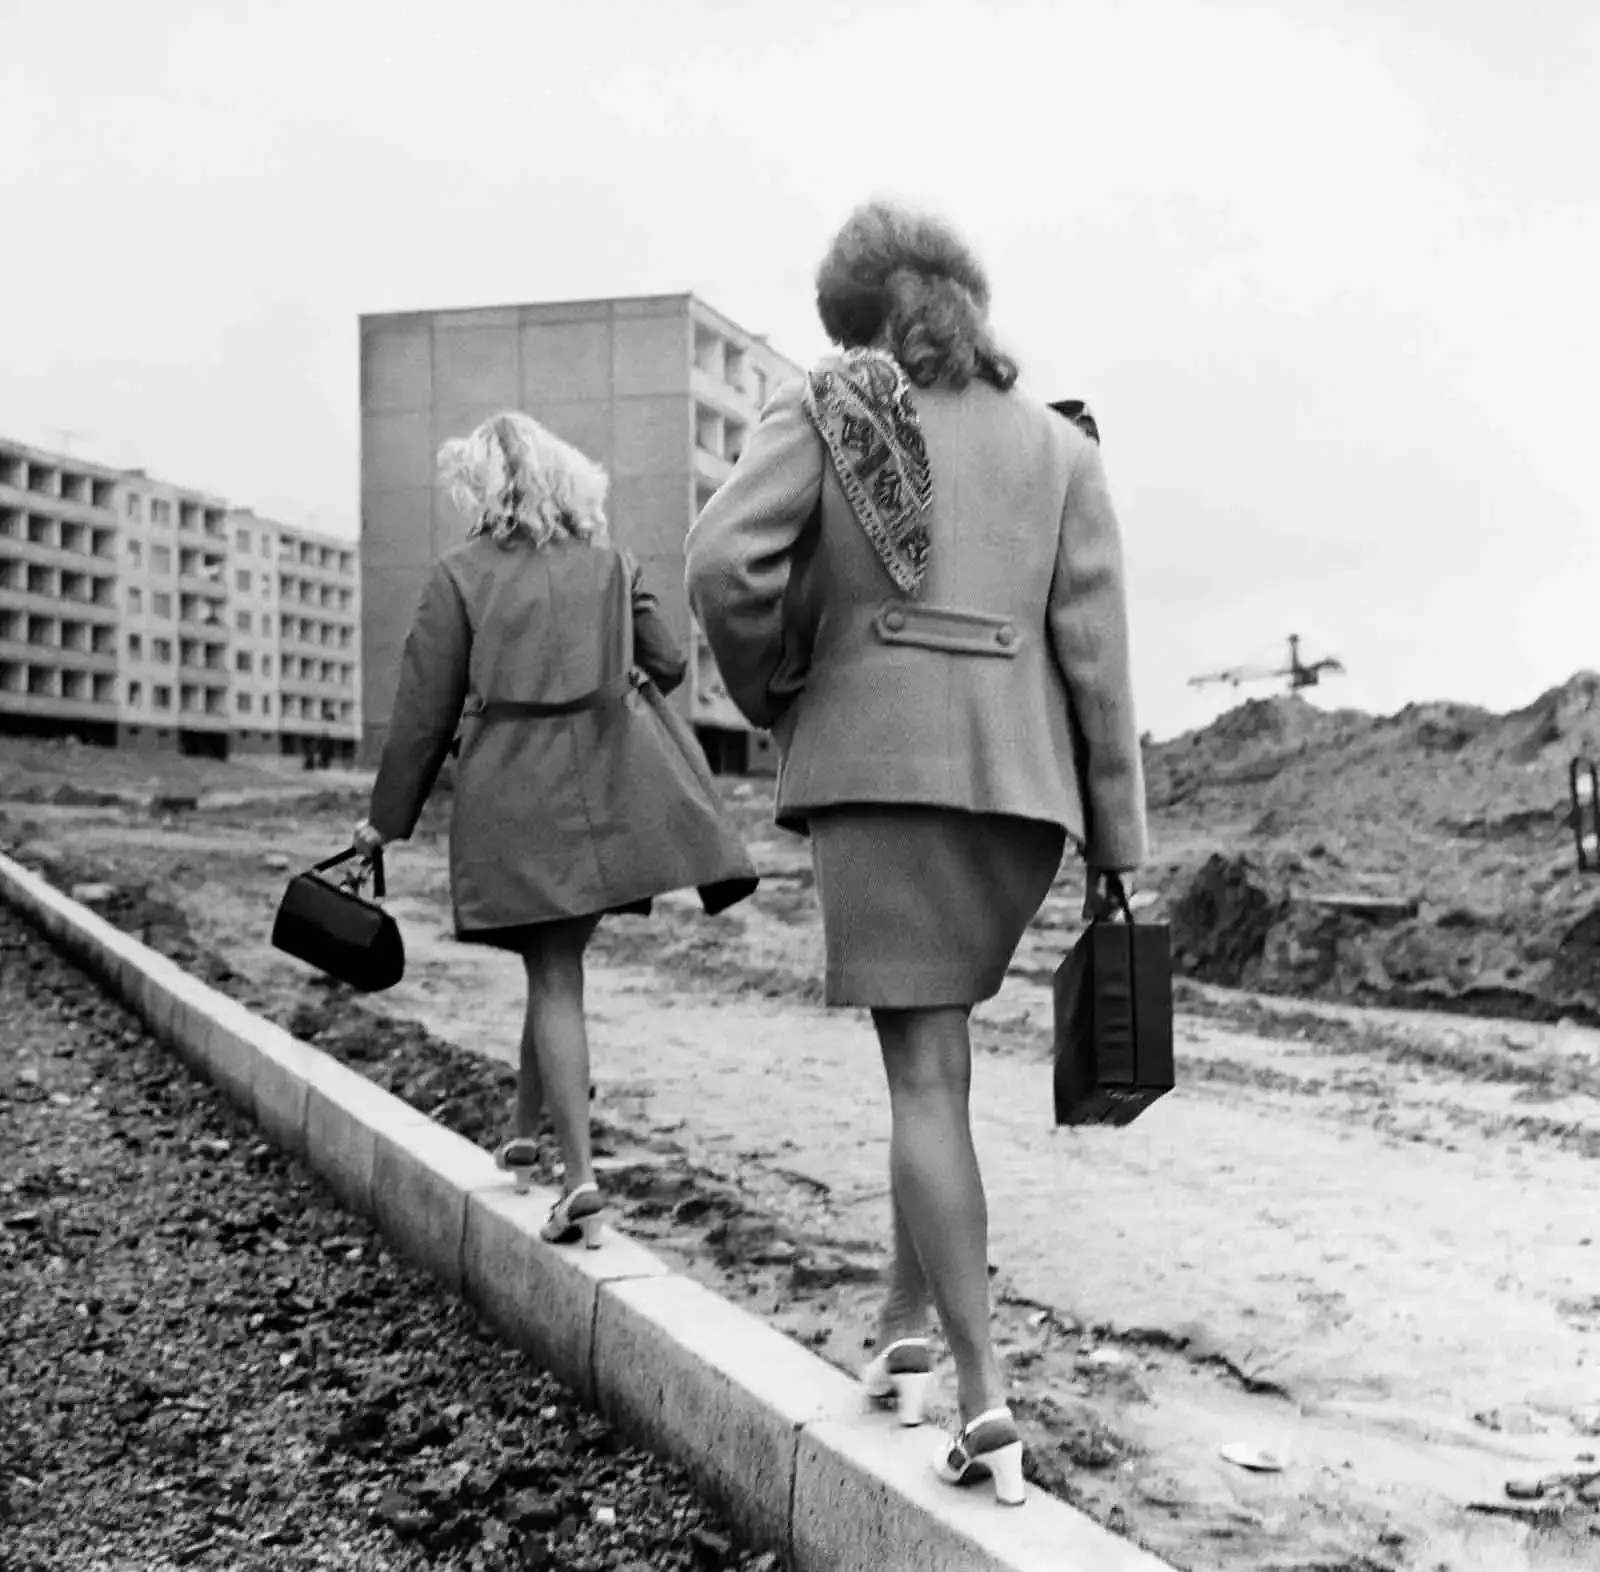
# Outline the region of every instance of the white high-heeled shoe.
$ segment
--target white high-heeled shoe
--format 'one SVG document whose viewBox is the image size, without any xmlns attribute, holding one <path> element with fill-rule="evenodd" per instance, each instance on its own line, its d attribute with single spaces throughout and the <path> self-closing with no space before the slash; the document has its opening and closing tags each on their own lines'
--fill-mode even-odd
<svg viewBox="0 0 1600 1572">
<path fill-rule="evenodd" d="M 541 1230 L 541 1238 L 547 1242 L 558 1244 L 576 1243 L 580 1237 L 587 1248 L 596 1250 L 601 1246 L 605 1203 L 597 1184 L 592 1181 L 578 1186 L 560 1197 Z"/>
<path fill-rule="evenodd" d="M 992 1481 L 997 1501 L 1005 1505 L 1022 1505 L 1026 1497 L 1023 1475 L 1023 1449 L 1010 1408 L 1002 1406 L 979 1414 L 956 1434 L 947 1438 L 943 1453 L 934 1465 L 941 1478 L 952 1485 L 963 1486 L 988 1478 Z"/>
<path fill-rule="evenodd" d="M 524 1195 L 529 1190 L 539 1157 L 537 1143 L 531 1137 L 516 1137 L 502 1144 L 495 1152 L 494 1159 L 497 1167 L 513 1174 L 517 1192 Z"/>
<path fill-rule="evenodd" d="M 922 1423 L 933 1379 L 931 1344 L 925 1338 L 902 1338 L 888 1344 L 862 1369 L 860 1379 L 869 1397 L 879 1403 L 894 1402 L 901 1425 L 911 1427 Z"/>
</svg>

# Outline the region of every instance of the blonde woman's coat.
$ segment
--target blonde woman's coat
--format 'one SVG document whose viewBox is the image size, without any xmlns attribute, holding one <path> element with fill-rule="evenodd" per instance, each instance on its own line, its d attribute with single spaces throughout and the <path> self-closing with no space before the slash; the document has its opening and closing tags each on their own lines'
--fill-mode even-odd
<svg viewBox="0 0 1600 1572">
<path fill-rule="evenodd" d="M 1063 825 L 1097 867 L 1132 871 L 1147 855 L 1145 788 L 1132 693 L 1121 539 L 1097 445 L 1061 415 L 1024 395 L 975 382 L 963 390 L 914 390 L 933 480 L 929 564 L 917 597 L 902 596 L 882 566 L 836 478 L 829 455 L 802 406 L 803 382 L 795 380 L 774 393 L 731 476 L 702 512 L 687 538 L 686 585 L 731 696 L 751 723 L 772 729 L 783 759 L 776 798 L 778 822 L 801 829 L 809 812 L 844 804 L 924 805 L 1022 816 Z"/>
<path fill-rule="evenodd" d="M 503 549 L 483 535 L 449 552 L 434 565 L 407 641 L 369 818 L 384 839 L 409 838 L 460 727 L 450 830 L 450 885 L 458 936 L 604 911 L 696 885 L 712 910 L 755 888 L 754 867 L 725 815 L 693 735 L 636 689 L 612 705 L 566 715 L 485 719 L 473 715 L 480 702 L 567 703 L 636 666 L 665 693 L 681 683 L 686 663 L 634 563 L 617 550 L 559 541 L 539 550 L 523 540 Z"/>
</svg>

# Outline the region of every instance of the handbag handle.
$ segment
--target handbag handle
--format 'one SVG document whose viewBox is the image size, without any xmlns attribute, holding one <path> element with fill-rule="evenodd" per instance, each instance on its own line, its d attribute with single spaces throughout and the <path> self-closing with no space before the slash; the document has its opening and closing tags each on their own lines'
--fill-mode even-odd
<svg viewBox="0 0 1600 1572">
<path fill-rule="evenodd" d="M 1120 909 L 1128 924 L 1133 925 L 1133 916 L 1129 899 L 1119 873 L 1113 870 L 1098 870 L 1098 878 L 1105 890 Z M 1097 915 L 1090 921 L 1102 921 L 1106 919 Z"/>
<path fill-rule="evenodd" d="M 374 878 L 373 893 L 380 901 L 386 897 L 386 883 L 382 849 L 380 848 L 372 855 L 371 862 Z M 314 873 L 321 873 L 338 866 L 357 856 L 356 848 L 352 846 L 344 851 L 314 864 L 310 871 Z"/>
</svg>

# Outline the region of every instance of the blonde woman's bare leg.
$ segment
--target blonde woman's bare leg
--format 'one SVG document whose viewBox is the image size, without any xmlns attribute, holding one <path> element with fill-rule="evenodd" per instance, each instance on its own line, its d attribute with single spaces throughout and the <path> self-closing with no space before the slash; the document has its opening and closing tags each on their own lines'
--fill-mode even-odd
<svg viewBox="0 0 1600 1572">
<path fill-rule="evenodd" d="M 543 1080 L 539 1067 L 533 1015 L 533 992 L 530 987 L 520 1046 L 514 1136 L 531 1139 L 537 1135 L 545 1113 Z"/>
<path fill-rule="evenodd" d="M 1005 1382 L 993 1349 L 990 1321 L 987 1207 L 969 1123 L 971 1061 L 967 1009 L 949 1008 L 873 1011 L 888 1079 L 892 1114 L 891 1179 L 913 1249 L 926 1278 L 957 1367 L 959 1407 L 963 1423 L 1006 1402 Z"/>
<path fill-rule="evenodd" d="M 593 1181 L 589 1096 L 590 1076 L 589 1050 L 584 1013 L 583 953 L 599 919 L 584 918 L 542 925 L 523 958 L 529 987 L 524 1045 L 530 1040 L 542 1091 L 542 1101 L 551 1118 L 563 1159 L 567 1189 Z M 530 1106 L 519 1087 L 519 1109 Z"/>
</svg>

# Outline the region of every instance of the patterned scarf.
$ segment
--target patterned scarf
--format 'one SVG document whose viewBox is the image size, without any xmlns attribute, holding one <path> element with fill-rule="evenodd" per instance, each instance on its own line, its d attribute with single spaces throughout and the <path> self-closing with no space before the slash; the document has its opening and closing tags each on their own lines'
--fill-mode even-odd
<svg viewBox="0 0 1600 1572">
<path fill-rule="evenodd" d="M 857 348 L 826 359 L 808 375 L 803 406 L 831 456 L 838 480 L 886 571 L 903 594 L 916 596 L 924 576 L 929 550 L 929 532 L 923 517 L 932 500 L 932 482 L 921 428 L 910 397 L 910 383 L 894 359 L 881 351 Z"/>
</svg>

